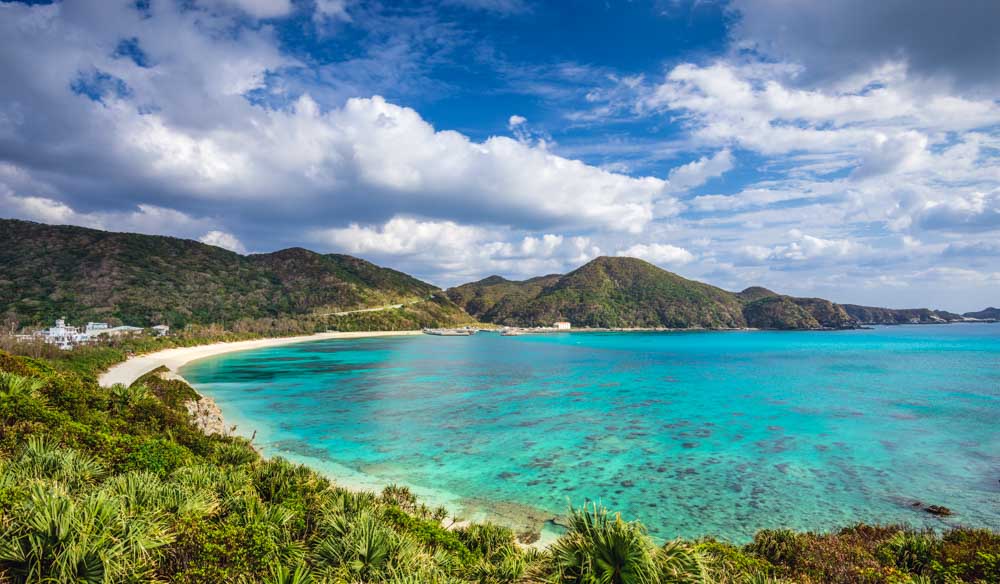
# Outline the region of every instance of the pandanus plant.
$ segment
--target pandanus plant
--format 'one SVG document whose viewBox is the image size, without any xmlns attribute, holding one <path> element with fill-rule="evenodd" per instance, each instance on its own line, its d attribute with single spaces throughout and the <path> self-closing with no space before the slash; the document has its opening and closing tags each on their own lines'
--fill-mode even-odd
<svg viewBox="0 0 1000 584">
<path fill-rule="evenodd" d="M 264 580 L 264 584 L 313 584 L 314 580 L 308 568 L 303 564 L 298 564 L 295 568 L 290 568 L 280 564 L 271 565 L 269 576 Z"/>
<path fill-rule="evenodd" d="M 612 515 L 598 503 L 584 505 L 581 510 L 571 509 L 568 532 L 559 538 L 550 550 L 556 570 L 554 581 L 566 584 L 709 584 L 712 580 L 704 562 L 697 553 L 674 542 L 661 547 L 655 545 L 639 522 L 625 522 L 618 514 Z"/>
<path fill-rule="evenodd" d="M 27 397 L 39 397 L 39 392 L 45 385 L 45 381 L 32 377 L 23 376 L 8 372 L 0 372 L 0 400 L 8 400 L 21 399 Z"/>
<path fill-rule="evenodd" d="M 8 523 L 0 535 L 0 566 L 14 582 L 81 582 L 89 584 L 148 581 L 159 549 L 173 540 L 160 514 L 151 513 L 141 516 L 129 516 L 122 511 L 121 501 L 103 492 L 75 498 L 60 484 L 35 481 L 28 489 L 27 495 L 16 505 Z"/>
<path fill-rule="evenodd" d="M 352 517 L 341 514 L 331 514 L 324 519 L 323 530 L 325 534 L 313 550 L 313 561 L 329 575 L 342 578 L 348 581 L 380 582 L 395 575 L 415 571 L 419 566 L 417 546 L 410 539 L 397 533 L 383 523 L 373 511 L 365 510 Z"/>
<path fill-rule="evenodd" d="M 60 448 L 54 440 L 37 435 L 29 436 L 15 459 L 3 465 L 3 474 L 12 481 L 24 485 L 33 480 L 40 479 L 57 482 L 71 491 L 76 491 L 83 487 L 96 483 L 105 473 L 103 466 L 93 458 L 70 449 Z"/>
<path fill-rule="evenodd" d="M 137 383 L 132 385 L 119 384 L 113 385 L 110 389 L 110 393 L 112 406 L 116 412 L 121 412 L 125 410 L 149 396 L 150 390 L 146 385 Z"/>
</svg>

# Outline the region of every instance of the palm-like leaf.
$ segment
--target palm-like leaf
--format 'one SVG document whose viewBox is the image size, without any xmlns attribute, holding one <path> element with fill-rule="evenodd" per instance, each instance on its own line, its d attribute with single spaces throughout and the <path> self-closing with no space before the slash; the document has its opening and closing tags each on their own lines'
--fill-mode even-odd
<svg viewBox="0 0 1000 584">
<path fill-rule="evenodd" d="M 94 484 L 104 473 L 104 467 L 92 457 L 80 454 L 73 450 L 61 448 L 52 440 L 37 435 L 28 437 L 17 458 L 4 466 L 4 474 L 11 480 L 24 484 L 37 479 L 59 482 L 74 491 L 84 486 Z"/>
<path fill-rule="evenodd" d="M 124 581 L 148 574 L 160 548 L 173 540 L 158 514 L 148 514 L 142 517 L 130 517 L 123 509 L 120 499 L 99 492 L 77 500 L 61 485 L 35 481 L 28 488 L 26 497 L 17 506 L 11 522 L 0 536 L 0 560 L 15 581 L 32 582 L 82 582 L 98 584 L 109 581 Z"/>
<path fill-rule="evenodd" d="M 571 510 L 569 531 L 553 544 L 552 551 L 561 581 L 582 584 L 644 584 L 657 582 L 660 578 L 652 556 L 653 545 L 640 524 L 623 521 L 619 515 L 610 516 L 607 510 L 596 504 L 584 506 L 582 510 Z"/>
<path fill-rule="evenodd" d="M 692 549 L 686 544 L 678 539 L 665 544 L 654 553 L 654 560 L 660 580 L 665 583 L 688 584 L 711 584 L 713 580 L 710 563 L 704 555 Z"/>
<path fill-rule="evenodd" d="M 0 372 L 0 399 L 6 400 L 21 399 L 27 397 L 40 397 L 39 392 L 45 385 L 45 381 L 38 378 L 23 376 L 8 372 Z"/>
<path fill-rule="evenodd" d="M 268 578 L 264 580 L 264 584 L 310 584 L 314 581 L 308 568 L 303 564 L 299 564 L 293 569 L 288 568 L 281 564 L 276 564 L 271 566 Z"/>
<path fill-rule="evenodd" d="M 145 384 L 137 383 L 132 385 L 118 384 L 114 384 L 109 390 L 112 404 L 115 410 L 120 412 L 139 402 L 149 396 L 150 392 L 149 388 Z"/>
</svg>

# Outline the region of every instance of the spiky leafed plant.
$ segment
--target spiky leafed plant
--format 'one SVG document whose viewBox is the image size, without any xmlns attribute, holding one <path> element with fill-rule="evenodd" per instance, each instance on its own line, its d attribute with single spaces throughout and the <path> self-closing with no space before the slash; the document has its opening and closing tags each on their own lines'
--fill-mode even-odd
<svg viewBox="0 0 1000 584">
<path fill-rule="evenodd" d="M 658 575 L 652 552 L 654 547 L 641 524 L 623 521 L 618 513 L 612 517 L 604 507 L 594 503 L 577 510 L 571 508 L 568 531 L 553 544 L 551 551 L 558 574 L 558 581 L 568 584 L 649 584 L 658 582 Z"/>
<path fill-rule="evenodd" d="M 241 441 L 220 443 L 215 446 L 215 457 L 221 464 L 237 466 L 249 464 L 258 460 L 259 456 L 248 443 Z"/>
<path fill-rule="evenodd" d="M 351 518 L 343 515 L 333 515 L 324 519 L 324 536 L 314 548 L 313 557 L 316 564 L 350 581 L 379 581 L 397 569 L 403 572 L 414 567 L 416 547 L 412 542 L 398 535 L 390 528 L 382 523 L 372 511 L 364 511 Z"/>
<path fill-rule="evenodd" d="M 210 488 L 193 488 L 173 480 L 165 481 L 152 473 L 144 471 L 136 471 L 111 478 L 102 485 L 101 491 L 122 501 L 123 511 L 132 516 L 138 516 L 151 512 L 161 512 L 184 519 L 199 519 L 213 514 L 219 509 L 219 502 Z"/>
<path fill-rule="evenodd" d="M 264 584 L 312 584 L 314 580 L 310 571 L 307 566 L 303 564 L 299 564 L 293 569 L 280 564 L 274 564 L 270 568 L 268 577 L 264 579 Z"/>
<path fill-rule="evenodd" d="M 122 512 L 121 501 L 102 493 L 76 498 L 59 485 L 36 482 L 31 485 L 25 498 L 16 504 L 9 523 L 0 535 L 0 566 L 14 582 L 81 582 L 89 584 L 147 580 L 159 549 L 172 540 L 160 516 L 153 513 L 138 517 L 128 517 Z"/>
<path fill-rule="evenodd" d="M 381 571 L 386 566 L 394 547 L 394 534 L 382 524 L 371 514 L 364 514 L 358 517 L 356 524 L 351 531 L 351 541 L 352 545 L 350 551 L 353 556 L 350 560 L 349 565 L 354 572 L 366 578 Z"/>
<path fill-rule="evenodd" d="M 261 497 L 267 502 L 279 502 L 291 494 L 319 487 L 323 480 L 315 473 L 306 467 L 294 464 L 281 458 L 275 458 L 260 462 L 253 467 L 252 473 L 253 483 Z"/>
<path fill-rule="evenodd" d="M 658 548 L 654 554 L 654 560 L 660 582 L 675 584 L 712 584 L 714 580 L 709 560 L 704 555 L 692 549 L 690 545 L 680 540 L 673 540 Z"/>
<path fill-rule="evenodd" d="M 197 465 L 177 469 L 172 476 L 172 480 L 184 488 L 199 491 L 212 491 L 221 503 L 221 507 L 228 510 L 245 497 L 256 494 L 250 474 L 243 468 L 223 468 L 212 465 Z"/>
<path fill-rule="evenodd" d="M 33 397 L 37 398 L 41 397 L 39 393 L 41 389 L 45 386 L 45 381 L 41 379 L 19 375 L 8 372 L 0 372 L 0 400 L 9 400 L 20 399 L 28 397 Z"/>
<path fill-rule="evenodd" d="M 488 559 L 500 556 L 517 543 L 512 529 L 488 522 L 472 524 L 455 531 L 459 539 L 469 550 L 480 554 Z"/>
<path fill-rule="evenodd" d="M 732 581 L 738 584 L 794 584 L 792 581 L 774 577 L 762 572 L 752 572 L 737 576 L 726 581 Z"/>
<path fill-rule="evenodd" d="M 415 512 L 418 508 L 418 503 L 417 498 L 408 487 L 394 484 L 390 484 L 383 489 L 381 496 L 383 501 L 391 505 L 395 505 L 408 512 Z"/>
<path fill-rule="evenodd" d="M 796 567 L 803 545 L 798 534 L 788 529 L 779 529 L 773 530 L 765 529 L 757 532 L 752 542 L 745 547 L 746 551 L 765 559 L 775 565 L 782 565 L 792 568 Z"/>
<path fill-rule="evenodd" d="M 4 474 L 13 477 L 23 485 L 32 480 L 56 481 L 73 491 L 94 483 L 106 473 L 103 467 L 96 459 L 70 449 L 60 448 L 54 440 L 41 435 L 28 437 L 16 458 L 4 466 Z"/>
<path fill-rule="evenodd" d="M 363 491 L 350 491 L 342 489 L 335 489 L 324 506 L 325 513 L 332 515 L 346 514 L 352 516 L 366 510 L 376 510 L 382 503 L 378 497 L 374 493 Z"/>
<path fill-rule="evenodd" d="M 121 412 L 144 399 L 150 395 L 150 390 L 145 384 L 137 383 L 128 386 L 124 384 L 114 384 L 109 390 L 112 406 L 117 412 Z"/>
<path fill-rule="evenodd" d="M 494 584 L 512 584 L 520 581 L 525 574 L 528 564 L 524 555 L 514 546 L 507 546 L 496 551 L 489 557 L 478 560 L 476 564 L 466 568 L 475 578 L 478 582 Z"/>
<path fill-rule="evenodd" d="M 879 547 L 878 554 L 881 558 L 907 573 L 922 574 L 930 565 L 940 544 L 934 537 L 928 534 L 904 531 L 900 531 Z"/>
<path fill-rule="evenodd" d="M 305 545 L 297 539 L 291 525 L 296 518 L 296 512 L 283 506 L 268 503 L 255 494 L 251 494 L 230 502 L 228 506 L 238 519 L 240 526 L 262 539 L 258 542 L 269 550 L 262 560 L 287 565 L 293 565 L 302 561 L 306 553 Z"/>
</svg>

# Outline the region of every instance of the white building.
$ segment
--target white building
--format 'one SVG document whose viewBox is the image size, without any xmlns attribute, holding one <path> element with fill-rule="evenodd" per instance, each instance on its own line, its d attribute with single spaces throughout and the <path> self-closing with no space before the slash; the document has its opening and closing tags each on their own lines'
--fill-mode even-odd
<svg viewBox="0 0 1000 584">
<path fill-rule="evenodd" d="M 41 338 L 45 343 L 57 345 L 62 349 L 71 349 L 74 345 L 88 342 L 92 339 L 89 334 L 80 331 L 78 327 L 67 325 L 64 318 L 56 319 L 55 326 L 35 332 L 35 338 Z"/>
<path fill-rule="evenodd" d="M 558 330 L 571 330 L 571 323 L 566 321 L 558 321 L 553 324 L 553 327 Z"/>
<path fill-rule="evenodd" d="M 167 325 L 160 324 L 162 325 L 156 325 L 152 327 L 152 329 L 156 335 L 161 336 L 165 336 L 169 333 L 170 327 Z"/>
<path fill-rule="evenodd" d="M 93 333 L 93 336 L 105 335 L 110 337 L 114 337 L 126 335 L 139 334 L 144 330 L 140 327 L 128 326 L 118 326 L 116 327 L 112 327 L 99 330 Z"/>
<path fill-rule="evenodd" d="M 45 343 L 55 345 L 62 349 L 71 349 L 77 345 L 90 343 L 95 341 L 102 336 L 111 337 L 143 333 L 143 329 L 139 327 L 127 326 L 112 327 L 106 323 L 98 322 L 88 322 L 83 331 L 78 327 L 66 324 L 65 318 L 56 319 L 55 325 L 35 332 L 31 336 L 24 335 L 18 336 L 18 340 L 41 340 Z"/>
</svg>

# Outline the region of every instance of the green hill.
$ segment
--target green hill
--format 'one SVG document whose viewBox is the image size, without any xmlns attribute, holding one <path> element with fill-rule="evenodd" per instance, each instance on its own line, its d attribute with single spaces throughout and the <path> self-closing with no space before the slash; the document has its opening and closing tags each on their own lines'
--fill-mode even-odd
<svg viewBox="0 0 1000 584">
<path fill-rule="evenodd" d="M 523 281 L 511 281 L 498 276 L 491 276 L 483 280 L 449 289 L 447 293 L 452 300 L 461 306 L 471 315 L 484 322 L 505 322 L 523 304 L 535 298 L 547 287 L 557 282 L 563 276 L 556 274 L 554 275 L 542 276 Z"/>
<path fill-rule="evenodd" d="M 1000 308 L 989 307 L 981 311 L 963 313 L 962 317 L 971 318 L 986 320 L 1000 320 Z"/>
<path fill-rule="evenodd" d="M 742 304 L 733 294 L 711 286 L 686 279 L 638 259 L 619 257 L 600 257 L 564 276 L 552 275 L 519 282 L 510 281 L 494 276 L 481 281 L 453 288 L 448 291 L 449 297 L 480 320 L 514 326 L 548 325 L 558 320 L 568 320 L 576 326 L 593 327 L 611 327 L 732 328 L 745 326 L 742 315 Z"/>
<path fill-rule="evenodd" d="M 402 273 L 347 255 L 321 254 L 298 248 L 246 256 L 194 241 L 169 237 L 109 232 L 70 226 L 52 226 L 16 220 L 0 220 L 0 265 L 5 266 L 0 278 L 0 314 L 23 325 L 44 323 L 65 315 L 73 323 L 89 320 L 116 320 L 137 326 L 164 323 L 177 327 L 189 324 L 231 323 L 249 319 L 315 319 L 317 315 L 369 307 L 404 304 L 408 317 L 401 319 L 394 315 L 369 316 L 366 321 L 375 325 L 388 318 L 410 326 L 464 322 L 471 319 L 433 286 Z"/>
<path fill-rule="evenodd" d="M 744 326 L 741 303 L 731 294 L 715 287 L 686 279 L 638 259 L 615 257 L 600 257 L 564 276 L 528 304 L 517 316 L 519 324 L 568 320 L 581 326 L 604 327 L 656 327 L 685 328 L 689 327 L 728 328 Z"/>
<path fill-rule="evenodd" d="M 906 323 L 919 316 L 927 322 L 945 322 L 962 318 L 942 311 L 914 311 L 886 309 L 864 309 L 882 312 L 854 313 L 849 305 L 840 305 L 824 299 L 786 296 L 758 286 L 732 293 L 710 285 L 686 279 L 641 260 L 623 257 L 601 257 L 564 276 L 550 275 L 523 281 L 513 281 L 495 276 L 449 289 L 448 296 L 471 315 L 482 321 L 511 326 L 546 326 L 560 320 L 567 320 L 579 327 L 616 328 L 739 328 L 746 327 L 778 330 L 855 328 L 869 314 L 881 314 L 885 323 Z"/>
<path fill-rule="evenodd" d="M 763 287 L 757 286 L 751 286 L 736 294 L 740 299 L 746 302 L 751 302 L 765 298 L 780 296 L 779 294 Z"/>
<path fill-rule="evenodd" d="M 807 329 L 816 329 L 821 328 L 819 321 L 807 310 L 786 296 L 775 295 L 763 297 L 748 303 L 744 309 L 744 317 L 748 323 L 753 323 L 754 328 L 786 330 Z"/>
<path fill-rule="evenodd" d="M 785 296 L 758 286 L 735 293 L 682 277 L 636 258 L 602 256 L 565 275 L 553 274 L 515 282 L 496 275 L 443 292 L 433 285 L 355 257 L 291 248 L 271 253 L 244 255 L 190 240 L 0 219 L 0 320 L 23 326 L 43 324 L 65 315 L 72 323 L 100 320 L 144 326 L 163 323 L 176 327 L 215 324 L 242 333 L 287 334 L 334 328 L 340 330 L 396 330 L 486 322 L 516 326 L 539 326 L 566 319 L 578 327 L 613 328 L 704 328 L 837 329 L 866 324 L 934 323 L 961 320 L 960 315 L 925 309 L 901 310 L 836 304 L 822 299 Z M 375 312 L 339 314 L 363 308 L 402 306 Z"/>
<path fill-rule="evenodd" d="M 944 311 L 923 308 L 915 309 L 893 309 L 846 304 L 842 306 L 849 315 L 861 324 L 937 324 L 958 321 L 964 318 L 960 315 Z"/>
<path fill-rule="evenodd" d="M 576 326 L 619 328 L 737 328 L 748 327 L 775 329 L 849 328 L 855 326 L 853 319 L 838 305 L 826 300 L 783 296 L 764 288 L 753 287 L 735 294 L 710 285 L 687 279 L 635 258 L 617 257 L 601 257 L 564 276 L 551 275 L 518 282 L 495 276 L 447 290 L 449 297 L 473 316 L 483 321 L 512 326 L 548 325 L 558 320 L 568 320 Z"/>
</svg>

